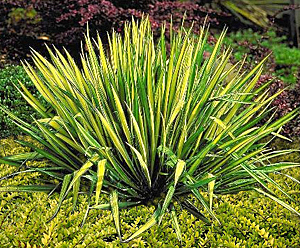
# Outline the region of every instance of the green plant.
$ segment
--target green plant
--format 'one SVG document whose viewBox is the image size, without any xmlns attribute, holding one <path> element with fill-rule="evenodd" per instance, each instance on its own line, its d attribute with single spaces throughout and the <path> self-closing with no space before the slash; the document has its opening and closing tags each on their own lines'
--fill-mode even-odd
<svg viewBox="0 0 300 248">
<path fill-rule="evenodd" d="M 15 25 L 23 21 L 27 22 L 29 24 L 38 24 L 41 20 L 40 16 L 39 18 L 36 10 L 32 8 L 26 8 L 28 9 L 22 8 L 13 8 L 9 14 L 8 15 L 9 19 L 7 21 L 9 25 Z"/>
<path fill-rule="evenodd" d="M 272 135 L 285 138 L 278 133 L 281 127 L 298 113 L 297 109 L 276 121 L 269 120 L 262 126 L 255 125 L 269 112 L 268 106 L 282 91 L 269 97 L 265 85 L 254 90 L 255 85 L 262 71 L 263 60 L 248 74 L 238 74 L 243 66 L 238 64 L 228 68 L 230 50 L 220 50 L 225 31 L 220 37 L 208 59 L 203 59 L 204 46 L 209 32 L 203 27 L 196 41 L 190 30 L 181 29 L 178 33 L 170 33 L 171 52 L 167 55 L 163 27 L 160 42 L 155 46 L 149 20 L 144 18 L 139 25 L 133 21 L 125 26 L 123 38 L 114 32 L 109 38 L 110 49 L 107 57 L 99 37 L 93 42 L 87 34 L 86 41 L 87 53 L 82 52 L 82 70 L 66 51 L 66 58 L 60 52 L 53 53 L 49 48 L 52 64 L 33 50 L 33 60 L 42 77 L 38 75 L 28 62 L 23 66 L 37 88 L 52 108 L 47 109 L 22 86 L 26 99 L 42 117 L 35 120 L 35 125 L 26 123 L 1 106 L 2 110 L 9 115 L 20 128 L 45 147 L 22 141 L 18 143 L 33 149 L 29 152 L 0 158 L 0 162 L 23 169 L 24 161 L 49 159 L 47 167 L 25 167 L 24 172 L 39 172 L 59 181 L 41 185 L 2 186 L 0 191 L 52 191 L 60 187 L 60 194 L 57 209 L 51 219 L 55 217 L 67 196 L 72 194 L 75 210 L 80 190 L 89 194 L 86 216 L 93 209 L 111 210 L 117 233 L 121 241 L 129 242 L 154 225 L 160 224 L 165 214 L 169 211 L 178 240 L 183 240 L 178 223 L 175 204 L 182 207 L 206 223 L 210 223 L 210 219 L 219 222 L 213 211 L 213 196 L 236 193 L 240 191 L 253 190 L 269 197 L 299 216 L 298 211 L 275 196 L 274 192 L 268 184 L 288 195 L 268 174 L 283 169 L 300 165 L 292 162 L 268 163 L 270 158 L 293 152 L 292 150 L 272 151 L 267 148 L 267 142 L 260 142 L 262 138 Z M 123 239 L 120 224 L 120 209 L 133 207 L 139 205 L 152 205 L 156 207 L 152 217 L 131 236 Z M 100 203 L 101 192 L 110 196 L 107 203 Z M 190 193 L 200 202 L 195 206 L 188 198 Z M 199 209 L 200 205 L 209 215 L 203 214 Z M 228 75 L 234 70 L 238 70 L 232 77 Z M 95 193 L 95 198 L 90 197 Z"/>
<path fill-rule="evenodd" d="M 275 59 L 277 67 L 275 71 L 275 75 L 283 81 L 291 84 L 294 85 L 299 81 L 300 71 L 300 53 L 299 49 L 295 48 L 290 48 L 283 44 L 278 44 L 277 46 L 273 46 L 272 49 Z"/>
<path fill-rule="evenodd" d="M 35 114 L 34 110 L 30 106 L 24 99 L 22 95 L 14 85 L 18 84 L 18 81 L 21 81 L 30 91 L 34 91 L 34 86 L 32 82 L 26 73 L 22 66 L 9 66 L 0 70 L 0 104 L 4 106 L 8 109 L 15 115 L 27 122 L 33 121 L 31 115 Z M 16 125 L 9 120 L 6 115 L 0 112 L 0 125 L 1 127 L 0 138 L 6 137 L 10 135 L 16 135 L 20 134 L 20 130 L 16 126 Z M 39 99 L 41 96 L 37 90 L 32 94 Z"/>
</svg>

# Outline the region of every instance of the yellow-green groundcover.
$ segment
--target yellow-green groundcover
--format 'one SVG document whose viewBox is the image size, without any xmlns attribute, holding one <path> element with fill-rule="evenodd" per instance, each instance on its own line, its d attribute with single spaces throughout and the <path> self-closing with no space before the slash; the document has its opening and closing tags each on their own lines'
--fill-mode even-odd
<svg viewBox="0 0 300 248">
<path fill-rule="evenodd" d="M 183 240 L 180 244 L 172 227 L 171 219 L 167 218 L 159 227 L 155 226 L 146 232 L 139 238 L 128 243 L 119 243 L 110 211 L 92 210 L 83 226 L 81 226 L 87 205 L 87 197 L 82 194 L 79 199 L 80 203 L 78 208 L 73 211 L 71 197 L 63 206 L 57 217 L 50 222 L 46 223 L 55 212 L 59 195 L 54 194 L 48 198 L 46 193 L 0 193 L 0 247 L 64 247 L 68 248 L 77 247 L 206 247 L 300 247 L 300 219 L 295 215 L 269 199 L 260 197 L 257 193 L 243 192 L 233 196 L 222 196 L 214 205 L 214 210 L 223 226 L 214 225 L 208 226 L 185 211 L 181 211 L 179 217 Z M 129 210 L 121 210 L 121 222 L 125 237 L 136 231 L 141 224 L 145 223 L 154 211 L 154 207 L 149 208 L 141 207 L 136 207 Z M 299 212 L 300 194 L 300 184 L 282 175 L 273 175 L 276 179 L 287 192 L 294 196 L 295 202 L 289 202 Z M 36 173 L 25 176 L 21 174 L 7 180 L 0 180 L 0 186 L 26 184 L 42 183 L 40 174 Z M 11 138 L 0 140 L 0 156 L 20 153 L 27 149 L 17 144 Z M 6 165 L 0 165 L 0 178 L 12 173 L 14 168 Z M 300 168 L 288 171 L 296 180 L 300 181 Z M 295 160 L 299 159 L 297 154 L 293 154 Z M 30 139 L 27 137 L 19 137 L 19 139 Z M 29 167 L 33 165 L 26 163 Z M 43 166 L 42 161 L 39 166 Z"/>
</svg>

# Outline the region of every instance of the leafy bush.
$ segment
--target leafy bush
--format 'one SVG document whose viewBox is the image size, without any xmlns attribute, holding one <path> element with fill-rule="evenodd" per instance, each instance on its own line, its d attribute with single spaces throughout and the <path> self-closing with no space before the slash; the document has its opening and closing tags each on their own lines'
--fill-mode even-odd
<svg viewBox="0 0 300 248">
<path fill-rule="evenodd" d="M 33 95 L 39 99 L 41 95 L 36 91 L 34 91 L 34 86 L 32 82 L 29 77 L 21 66 L 10 66 L 0 70 L 0 104 L 4 106 L 8 109 L 15 115 L 27 122 L 31 122 L 33 120 L 31 116 L 35 113 L 30 106 L 24 99 L 21 94 L 16 88 L 14 84 L 18 85 L 18 81 L 21 81 L 30 91 L 34 92 Z M 10 135 L 15 135 L 20 134 L 20 130 L 16 126 L 15 124 L 11 122 L 3 112 L 0 112 L 0 121 L 1 131 L 0 136 L 1 138 L 6 137 Z"/>
<path fill-rule="evenodd" d="M 55 194 L 50 197 L 43 193 L 0 193 L 1 200 L 0 205 L 0 221 L 1 225 L 0 236 L 0 247 L 54 247 L 58 248 L 75 246 L 80 247 L 148 247 L 181 247 L 172 229 L 170 217 L 166 219 L 160 227 L 154 228 L 142 234 L 141 238 L 132 241 L 128 244 L 123 244 L 118 241 L 113 226 L 113 220 L 108 211 L 91 211 L 84 226 L 80 226 L 83 219 L 87 203 L 87 197 L 79 194 L 78 207 L 74 212 L 71 200 L 66 201 L 57 217 L 49 224 L 45 224 L 55 210 L 59 195 Z M 183 235 L 182 247 L 220 247 L 220 243 L 227 247 L 280 247 L 297 247 L 300 242 L 300 222 L 292 213 L 277 206 L 275 202 L 265 198 L 260 198 L 258 194 L 251 192 L 242 192 L 236 195 L 228 195 L 220 196 L 218 203 L 214 203 L 214 210 L 223 226 L 219 229 L 215 226 L 209 226 L 189 214 L 186 210 L 180 211 L 177 219 L 182 226 Z M 155 209 L 140 206 L 135 208 L 122 211 L 121 215 L 125 223 L 126 232 L 133 232 L 137 230 L 137 225 L 144 222 Z M 291 203 L 295 208 L 299 208 L 300 194 L 300 185 L 288 178 L 276 175 L 274 179 L 285 189 L 291 192 L 296 201 Z M 0 155 L 12 155 L 29 150 L 17 144 L 13 139 L 0 140 L 1 147 Z M 13 178 L 1 181 L 1 185 L 18 184 L 33 184 L 36 179 L 42 176 L 37 174 L 18 175 Z M 6 165 L 0 165 L 0 178 L 16 171 L 16 168 Z M 298 168 L 288 172 L 296 179 L 300 181 L 300 172 Z M 299 154 L 293 154 L 293 161 L 299 161 Z M 292 145 L 294 149 L 299 149 L 299 140 Z M 31 161 L 27 167 L 37 167 Z M 34 142 L 26 137 L 22 138 L 29 142 Z M 286 145 L 280 148 L 287 149 Z M 103 196 L 102 201 L 107 199 Z"/>
<path fill-rule="evenodd" d="M 88 34 L 86 40 L 87 52 L 82 51 L 82 71 L 68 53 L 65 58 L 59 51 L 51 52 L 52 64 L 33 50 L 33 62 L 43 77 L 38 75 L 30 64 L 26 63 L 25 69 L 38 90 L 52 108 L 46 109 L 41 102 L 24 89 L 28 101 L 41 117 L 35 121 L 35 125 L 28 124 L 1 107 L 23 130 L 41 144 L 44 148 L 25 141 L 18 141 L 33 150 L 22 154 L 3 157 L 0 162 L 23 168 L 24 161 L 38 161 L 45 158 L 50 161 L 45 168 L 35 167 L 25 168 L 23 172 L 39 172 L 53 179 L 44 185 L 2 186 L 0 191 L 52 191 L 60 187 L 60 194 L 57 209 L 52 218 L 58 214 L 63 202 L 72 191 L 74 210 L 77 204 L 79 191 L 89 193 L 86 216 L 93 209 L 111 210 L 117 233 L 121 241 L 129 242 L 154 225 L 161 223 L 165 213 L 169 212 L 178 239 L 183 240 L 177 217 L 178 205 L 209 225 L 213 221 L 220 223 L 213 211 L 213 196 L 252 190 L 267 196 L 300 217 L 299 212 L 275 196 L 277 191 L 289 195 L 267 175 L 276 171 L 300 165 L 292 162 L 269 163 L 268 159 L 289 153 L 293 150 L 271 151 L 261 139 L 272 135 L 282 137 L 278 132 L 282 126 L 299 113 L 296 109 L 276 121 L 269 120 L 261 126 L 255 125 L 271 111 L 267 107 L 282 91 L 277 92 L 269 98 L 264 86 L 254 89 L 261 74 L 263 61 L 249 73 L 229 75 L 238 65 L 227 67 L 230 56 L 229 49 L 221 52 L 221 46 L 225 33 L 221 35 L 209 57 L 204 59 L 203 55 L 208 31 L 202 27 L 199 38 L 195 39 L 190 30 L 183 28 L 177 33 L 172 33 L 170 39 L 171 53 L 167 56 L 164 27 L 159 42 L 155 46 L 150 21 L 144 18 L 139 25 L 134 22 L 125 26 L 123 38 L 115 32 L 108 37 L 110 48 L 106 56 L 100 36 L 93 43 Z M 139 205 L 156 206 L 151 218 L 129 237 L 122 235 L 120 224 L 120 209 Z M 107 203 L 100 202 L 101 192 L 110 196 Z M 188 198 L 189 193 L 198 201 L 197 206 Z M 207 214 L 200 212 L 201 207 Z M 95 198 L 90 197 L 95 191 Z"/>
<path fill-rule="evenodd" d="M 273 49 L 276 61 L 277 64 L 282 65 L 287 65 L 300 66 L 300 53 L 299 49 L 295 48 L 290 48 L 286 46 L 282 45 L 277 45 L 272 47 L 272 49 Z"/>
</svg>

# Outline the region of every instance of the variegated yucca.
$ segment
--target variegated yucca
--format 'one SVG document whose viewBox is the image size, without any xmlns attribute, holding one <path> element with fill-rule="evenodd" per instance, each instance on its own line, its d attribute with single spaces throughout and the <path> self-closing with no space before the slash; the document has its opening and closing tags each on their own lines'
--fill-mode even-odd
<svg viewBox="0 0 300 248">
<path fill-rule="evenodd" d="M 58 180 L 58 184 L 1 187 L 0 191 L 54 191 L 60 189 L 59 203 L 54 218 L 67 196 L 72 195 L 75 208 L 79 192 L 89 185 L 89 204 L 87 212 L 91 209 L 110 209 L 121 241 L 128 242 L 156 224 L 160 224 L 166 213 L 170 213 L 178 239 L 182 239 L 175 211 L 181 207 L 207 223 L 218 220 L 213 211 L 213 199 L 220 194 L 228 194 L 249 190 L 254 190 L 274 200 L 299 216 L 297 211 L 276 197 L 272 188 L 276 188 L 289 197 L 268 174 L 272 172 L 300 165 L 292 162 L 271 163 L 269 159 L 294 151 L 290 150 L 275 151 L 267 148 L 268 142 L 260 142 L 264 138 L 274 136 L 285 138 L 279 134 L 281 127 L 299 112 L 295 110 L 278 120 L 256 125 L 274 110 L 267 107 L 281 92 L 268 96 L 267 84 L 255 89 L 256 83 L 262 72 L 263 60 L 249 73 L 242 72 L 243 62 L 232 65 L 228 62 L 231 55 L 230 49 L 221 48 L 225 32 L 220 35 L 209 58 L 203 58 L 209 30 L 203 26 L 198 37 L 194 36 L 191 31 L 183 28 L 178 32 L 169 34 L 170 52 L 167 51 L 166 40 L 163 26 L 159 41 L 155 44 L 149 20 L 145 18 L 138 23 L 133 21 L 125 26 L 123 37 L 115 32 L 108 36 L 109 48 L 107 53 L 100 38 L 92 40 L 87 32 L 85 49 L 81 55 L 81 65 L 76 64 L 67 51 L 65 57 L 57 49 L 49 50 L 51 63 L 34 50 L 32 56 L 36 70 L 26 61 L 24 67 L 39 92 L 51 107 L 45 107 L 20 83 L 20 91 L 26 100 L 41 116 L 32 123 L 26 123 L 10 113 L 7 109 L 1 107 L 22 130 L 40 143 L 43 147 L 21 141 L 22 145 L 31 148 L 31 152 L 1 158 L 0 162 L 9 164 L 25 172 L 36 171 Z M 151 204 L 157 208 L 149 220 L 127 239 L 122 239 L 119 215 L 119 209 Z M 48 167 L 26 168 L 25 161 L 48 159 Z M 99 202 L 101 193 L 110 195 L 108 203 Z M 195 205 L 186 196 L 193 195 L 200 203 Z"/>
</svg>

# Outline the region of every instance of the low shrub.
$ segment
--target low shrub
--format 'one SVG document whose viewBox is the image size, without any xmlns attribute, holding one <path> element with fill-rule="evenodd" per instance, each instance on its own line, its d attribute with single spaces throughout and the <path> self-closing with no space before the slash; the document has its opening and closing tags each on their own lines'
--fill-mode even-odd
<svg viewBox="0 0 300 248">
<path fill-rule="evenodd" d="M 156 224 L 160 225 L 165 216 L 169 212 L 177 240 L 182 241 L 183 235 L 178 224 L 177 211 L 182 207 L 207 224 L 220 222 L 213 210 L 213 198 L 217 196 L 252 190 L 270 198 L 300 217 L 298 211 L 277 197 L 282 194 L 289 196 L 268 174 L 288 168 L 298 167 L 299 163 L 288 162 L 270 163 L 269 159 L 294 152 L 290 150 L 271 151 L 262 139 L 269 136 L 282 137 L 279 132 L 283 125 L 299 114 L 297 108 L 274 122 L 271 118 L 261 126 L 256 124 L 271 111 L 268 106 L 282 91 L 269 96 L 264 87 L 254 88 L 262 72 L 263 60 L 249 73 L 229 75 L 233 70 L 242 70 L 242 65 L 229 66 L 230 49 L 222 50 L 223 31 L 210 55 L 204 56 L 204 50 L 209 31 L 201 27 L 199 36 L 195 38 L 191 29 L 181 28 L 178 32 L 170 34 L 170 55 L 167 51 L 165 30 L 163 26 L 159 41 L 155 42 L 149 19 L 142 19 L 139 24 L 134 21 L 124 27 L 124 37 L 115 32 L 109 37 L 109 52 L 105 52 L 100 36 L 93 42 L 88 33 L 85 40 L 86 51 L 81 54 L 81 70 L 67 51 L 65 57 L 57 50 L 49 51 L 52 63 L 33 50 L 32 57 L 40 76 L 28 62 L 24 67 L 35 86 L 50 107 L 47 107 L 23 87 L 26 100 L 40 116 L 33 124 L 25 122 L 0 105 L 0 109 L 13 119 L 24 132 L 34 138 L 42 147 L 22 140 L 18 143 L 33 149 L 22 154 L 2 157 L 0 162 L 21 168 L 23 173 L 40 173 L 50 177 L 46 184 L 28 185 L 4 185 L 0 191 L 51 192 L 59 188 L 60 194 L 57 209 L 51 219 L 56 217 L 63 203 L 72 192 L 73 208 L 77 206 L 79 191 L 89 195 L 86 217 L 91 210 L 111 210 L 119 241 L 128 242 L 136 238 Z M 120 209 L 141 206 L 154 206 L 155 211 L 148 221 L 140 223 L 141 227 L 130 236 L 121 233 Z M 47 166 L 42 168 L 38 166 L 27 168 L 24 164 L 29 161 L 37 162 L 48 158 Z M 100 202 L 100 193 L 110 196 L 107 203 Z M 190 194 L 197 199 L 197 205 L 188 199 Z"/>
<path fill-rule="evenodd" d="M 30 106 L 24 99 L 20 92 L 16 88 L 14 85 L 19 86 L 18 81 L 20 81 L 32 92 L 34 96 L 41 100 L 41 95 L 34 89 L 34 85 L 25 71 L 22 66 L 9 66 L 3 69 L 0 69 L 0 104 L 4 106 L 17 116 L 27 122 L 32 122 L 33 120 L 32 116 L 36 116 L 35 113 Z M 1 127 L 0 138 L 6 137 L 10 135 L 16 135 L 21 133 L 21 131 L 14 123 L 9 120 L 9 118 L 0 111 L 0 125 Z"/>
</svg>

